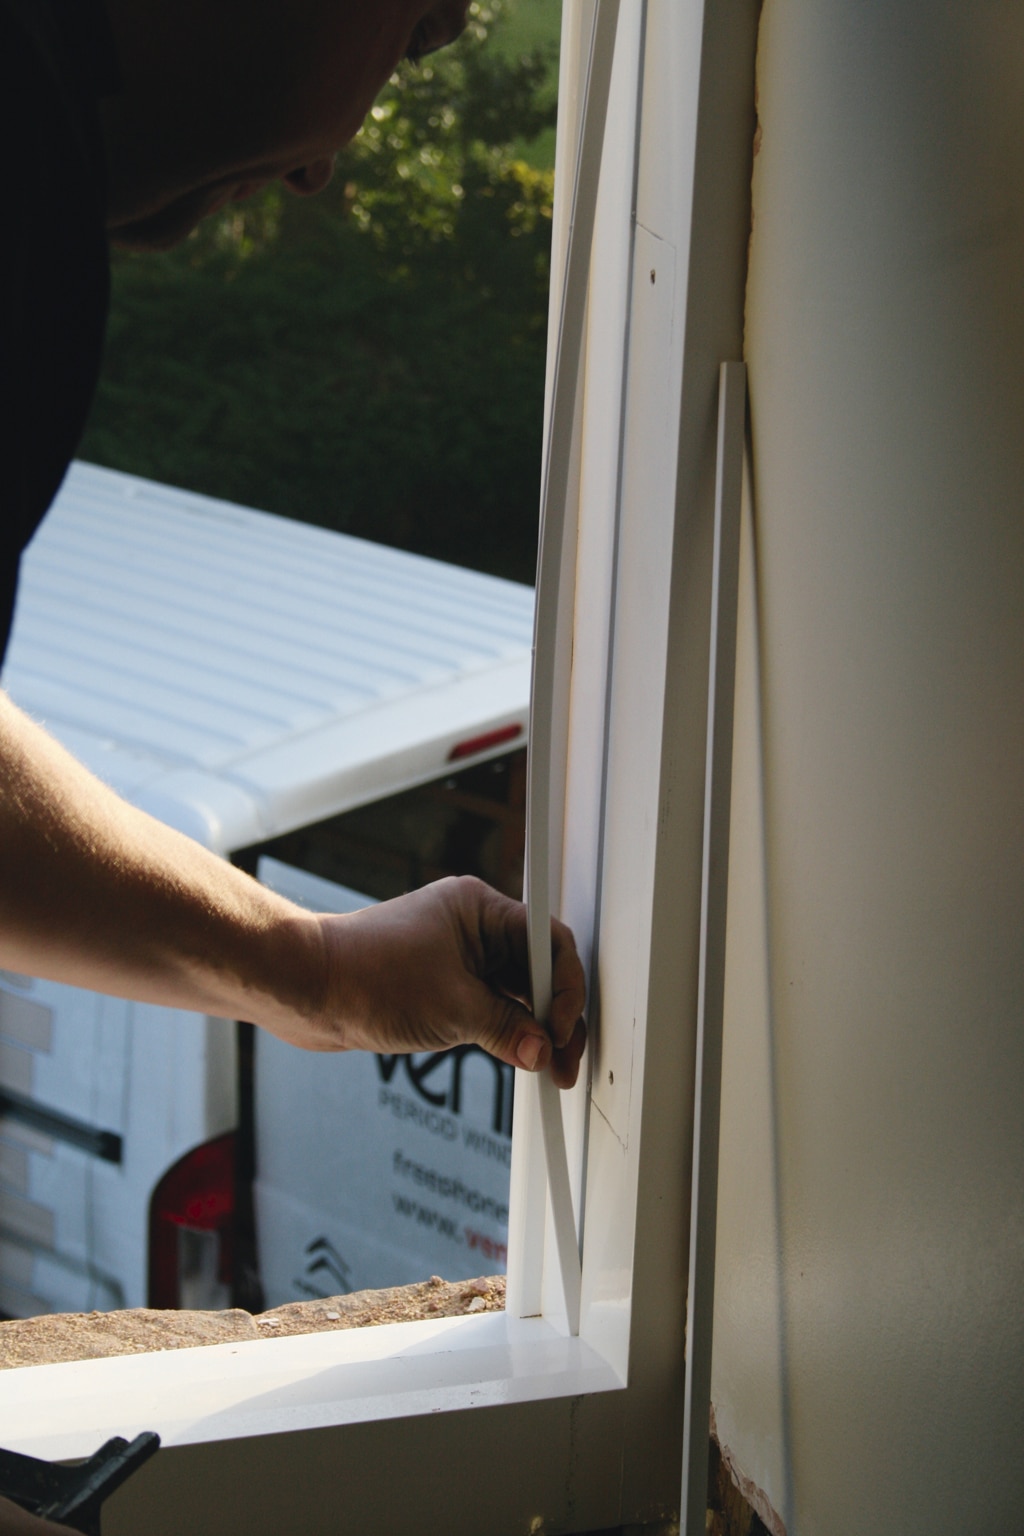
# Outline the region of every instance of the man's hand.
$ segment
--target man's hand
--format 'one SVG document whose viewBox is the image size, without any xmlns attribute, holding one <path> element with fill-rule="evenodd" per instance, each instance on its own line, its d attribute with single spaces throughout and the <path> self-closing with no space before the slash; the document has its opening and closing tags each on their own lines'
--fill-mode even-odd
<svg viewBox="0 0 1024 1536">
<path fill-rule="evenodd" d="M 253 1022 L 308 1049 L 406 1052 L 477 1043 L 502 1060 L 535 1071 L 549 1068 L 560 1088 L 574 1084 L 585 1043 L 583 974 L 571 935 L 561 923 L 552 924 L 553 1001 L 549 1020 L 535 1020 L 525 1003 L 529 992 L 525 908 L 472 878 L 449 879 L 392 901 L 344 916 L 311 915 L 190 840 L 120 800 L 0 694 L 0 964 L 8 969 L 138 1000 Z"/>
<path fill-rule="evenodd" d="M 529 993 L 526 912 L 522 904 L 502 895 L 475 878 L 446 879 L 402 897 L 343 916 L 320 917 L 326 956 L 328 991 L 322 1012 L 292 1036 L 296 1044 L 327 1050 L 360 1048 L 381 1052 L 438 1051 L 466 1042 L 479 1045 L 502 1061 L 534 1072 L 549 1068 L 559 1088 L 575 1084 L 587 1034 L 583 1023 L 584 975 L 570 931 L 558 921 L 552 923 L 553 997 L 549 1020 L 537 1021 L 527 1007 Z"/>
<path fill-rule="evenodd" d="M 29 1514 L 19 1506 L 5 1498 L 0 1497 L 0 1536 L 74 1536 L 69 1527 L 58 1525 Z"/>
</svg>

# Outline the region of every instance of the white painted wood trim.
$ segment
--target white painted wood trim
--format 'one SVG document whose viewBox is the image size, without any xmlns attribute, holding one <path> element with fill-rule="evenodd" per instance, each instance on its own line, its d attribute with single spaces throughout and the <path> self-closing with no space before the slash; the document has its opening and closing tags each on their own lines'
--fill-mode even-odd
<svg viewBox="0 0 1024 1536">
<path fill-rule="evenodd" d="M 493 1313 L 280 1338 L 232 1342 L 204 1347 L 23 1368 L 0 1373 L 0 1442 L 5 1448 L 53 1459 L 83 1458 L 113 1434 L 130 1438 L 145 1429 L 158 1431 L 165 1447 L 186 1446 L 585 1393 L 620 1390 L 624 1383 L 600 1356 L 584 1342 L 567 1339 L 542 1319 L 520 1321 Z"/>
</svg>

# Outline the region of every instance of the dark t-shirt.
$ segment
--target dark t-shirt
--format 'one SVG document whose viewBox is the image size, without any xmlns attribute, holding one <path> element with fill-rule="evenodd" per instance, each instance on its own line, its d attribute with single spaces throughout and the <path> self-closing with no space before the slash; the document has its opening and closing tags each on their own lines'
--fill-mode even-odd
<svg viewBox="0 0 1024 1536">
<path fill-rule="evenodd" d="M 6 643 L 13 611 L 19 558 L 59 488 L 82 431 L 95 388 L 108 303 L 109 274 L 105 219 L 105 168 L 97 105 L 99 97 L 116 88 L 116 64 L 101 0 L 0 0 L 0 139 L 5 155 L 3 232 L 0 238 L 0 656 Z"/>
</svg>

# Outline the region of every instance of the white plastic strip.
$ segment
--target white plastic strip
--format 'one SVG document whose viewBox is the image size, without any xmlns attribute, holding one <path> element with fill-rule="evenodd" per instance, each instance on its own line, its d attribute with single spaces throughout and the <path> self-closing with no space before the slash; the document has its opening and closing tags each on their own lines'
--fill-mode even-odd
<svg viewBox="0 0 1024 1536">
<path fill-rule="evenodd" d="M 697 1036 L 684 1417 L 683 1494 L 684 1536 L 705 1536 L 714 1295 L 723 1013 L 725 972 L 740 524 L 746 408 L 746 368 L 742 362 L 727 362 L 720 366 L 704 821 Z"/>
<path fill-rule="evenodd" d="M 575 550 L 566 548 L 567 495 L 572 465 L 575 407 L 580 379 L 592 240 L 620 0 L 597 0 L 582 100 L 581 120 L 543 472 L 535 618 L 527 808 L 526 882 L 532 1001 L 537 1018 L 547 1019 L 552 999 L 550 882 L 553 807 L 564 799 L 565 762 L 555 762 L 555 724 L 568 710 L 571 646 L 559 644 L 561 626 L 572 625 L 572 612 L 558 611 L 564 561 L 575 561 Z M 537 1082 L 550 1196 L 569 1330 L 574 1336 L 579 1331 L 581 1268 L 559 1094 L 549 1077 Z"/>
</svg>

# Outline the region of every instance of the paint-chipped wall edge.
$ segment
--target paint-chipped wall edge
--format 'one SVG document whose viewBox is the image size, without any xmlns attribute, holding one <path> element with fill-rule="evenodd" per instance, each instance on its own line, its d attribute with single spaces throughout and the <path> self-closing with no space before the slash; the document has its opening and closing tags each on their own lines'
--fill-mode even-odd
<svg viewBox="0 0 1024 1536">
<path fill-rule="evenodd" d="M 714 1404 L 710 1410 L 710 1427 L 712 1440 L 717 1447 L 723 1464 L 733 1485 L 742 1498 L 749 1504 L 771 1536 L 787 1536 L 786 1526 L 763 1490 L 741 1470 L 730 1447 L 722 1442 L 718 1430 Z"/>
</svg>

